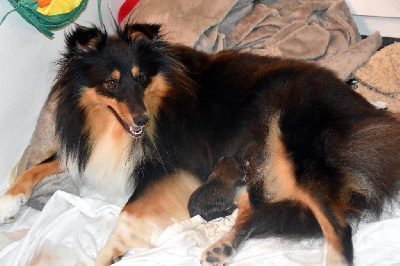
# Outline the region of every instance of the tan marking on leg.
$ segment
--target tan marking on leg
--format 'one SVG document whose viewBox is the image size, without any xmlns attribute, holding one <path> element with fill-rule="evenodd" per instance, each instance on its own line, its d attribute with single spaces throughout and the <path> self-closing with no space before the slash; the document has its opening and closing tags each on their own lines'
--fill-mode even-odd
<svg viewBox="0 0 400 266">
<path fill-rule="evenodd" d="M 201 256 L 201 265 L 205 266 L 208 265 L 222 265 L 229 262 L 230 258 L 235 255 L 236 251 L 233 246 L 233 242 L 235 239 L 237 231 L 241 229 L 253 216 L 253 211 L 250 204 L 249 196 L 247 191 L 243 191 L 239 196 L 237 202 L 238 208 L 239 208 L 235 223 L 229 232 L 226 234 L 219 240 L 204 251 Z"/>
<path fill-rule="evenodd" d="M 237 204 L 239 209 L 238 212 L 237 216 L 236 221 L 233 227 L 236 230 L 241 229 L 253 215 L 253 211 L 250 202 L 248 192 L 244 190 L 239 196 L 237 200 Z"/>
<path fill-rule="evenodd" d="M 333 266 L 348 265 L 345 260 L 342 254 L 342 253 L 337 250 L 332 246 L 328 243 L 327 246 L 327 250 L 326 265 L 329 266 Z"/>
<path fill-rule="evenodd" d="M 159 234 L 167 227 L 171 225 L 175 222 L 190 218 L 189 212 L 187 207 L 190 195 L 200 186 L 200 182 L 188 173 L 183 171 L 179 171 L 171 175 L 166 177 L 147 189 L 142 196 L 133 202 L 129 203 L 122 209 L 116 225 L 105 246 L 100 252 L 96 261 L 96 265 L 108 265 L 113 260 L 123 255 L 129 248 L 148 247 L 152 246 L 152 237 Z"/>
<path fill-rule="evenodd" d="M 14 216 L 18 213 L 20 209 L 22 204 L 26 202 L 29 198 L 35 185 L 44 178 L 52 174 L 58 173 L 64 171 L 59 162 L 60 161 L 56 160 L 51 162 L 41 164 L 34 166 L 23 173 L 16 181 L 11 187 L 0 199 L 0 224 L 6 223 L 11 221 Z"/>
<path fill-rule="evenodd" d="M 34 166 L 26 171 L 18 178 L 14 184 L 6 193 L 6 195 L 14 196 L 20 194 L 24 194 L 27 198 L 30 195 L 35 185 L 44 178 L 52 174 L 59 173 L 63 171 L 59 161 L 55 160 L 50 162 L 41 164 Z"/>
<path fill-rule="evenodd" d="M 339 253 L 341 254 L 342 252 L 342 247 L 341 240 L 337 234 L 334 228 L 327 218 L 324 213 L 319 206 L 317 202 L 311 197 L 306 193 L 303 192 L 299 190 L 299 195 L 298 200 L 306 206 L 309 207 L 315 216 L 320 225 L 327 242 L 330 245 Z"/>
<path fill-rule="evenodd" d="M 339 254 L 342 254 L 342 246 L 340 237 L 337 234 L 334 228 L 322 210 L 318 202 L 312 197 L 308 191 L 297 184 L 296 178 L 294 172 L 294 166 L 287 153 L 284 145 L 281 139 L 281 133 L 276 119 L 271 122 L 270 129 L 270 135 L 268 141 L 268 152 L 267 156 L 268 158 L 264 164 L 264 187 L 267 192 L 266 198 L 267 198 L 272 202 L 279 202 L 285 200 L 289 200 L 296 201 L 301 203 L 312 211 L 319 223 L 328 244 L 334 248 Z M 338 218 L 341 223 L 345 223 L 344 215 L 342 219 Z"/>
<path fill-rule="evenodd" d="M 182 171 L 178 171 L 170 176 L 164 178 L 151 187 L 147 189 L 143 196 L 125 207 L 123 211 L 127 212 L 143 219 L 149 218 L 158 221 L 174 220 L 175 221 L 185 219 L 190 217 L 188 211 L 187 204 L 192 192 L 200 186 L 200 182 L 187 172 Z"/>
</svg>

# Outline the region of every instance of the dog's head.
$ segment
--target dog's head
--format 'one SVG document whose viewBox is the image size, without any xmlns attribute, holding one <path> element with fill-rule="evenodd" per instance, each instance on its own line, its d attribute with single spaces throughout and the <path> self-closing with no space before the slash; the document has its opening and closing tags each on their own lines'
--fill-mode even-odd
<svg viewBox="0 0 400 266">
<path fill-rule="evenodd" d="M 61 69 L 58 82 L 54 88 L 60 92 L 60 109 L 64 109 L 63 116 L 68 112 L 73 112 L 74 108 L 80 110 L 85 118 L 85 127 L 91 127 L 90 130 L 103 130 L 103 126 L 110 115 L 115 118 L 128 134 L 137 139 L 142 135 L 152 116 L 157 116 L 158 111 L 161 107 L 163 98 L 169 95 L 170 85 L 166 79 L 171 67 L 170 60 L 166 52 L 167 46 L 159 36 L 159 25 L 142 25 L 137 24 L 126 27 L 124 31 L 118 28 L 116 36 L 108 36 L 106 32 L 95 27 L 86 27 L 78 26 L 66 37 L 67 51 L 61 63 Z"/>
<path fill-rule="evenodd" d="M 66 36 L 66 51 L 61 60 L 58 78 L 50 95 L 56 95 L 58 107 L 56 117 L 56 132 L 67 155 L 77 156 L 81 169 L 97 145 L 112 146 L 117 150 L 123 150 L 132 143 L 138 143 L 144 140 L 152 142 L 157 139 L 160 123 L 169 124 L 163 119 L 186 112 L 174 110 L 195 97 L 195 87 L 170 45 L 163 41 L 159 34 L 159 25 L 133 24 L 122 29 L 118 28 L 116 36 L 109 36 L 105 31 L 95 27 L 85 27 L 77 26 L 71 33 Z M 174 121 L 181 121 L 178 117 Z"/>
</svg>

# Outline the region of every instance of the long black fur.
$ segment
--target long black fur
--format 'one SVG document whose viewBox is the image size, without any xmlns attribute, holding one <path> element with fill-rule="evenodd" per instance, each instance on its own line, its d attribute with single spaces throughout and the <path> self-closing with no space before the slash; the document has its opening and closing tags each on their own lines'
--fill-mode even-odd
<svg viewBox="0 0 400 266">
<path fill-rule="evenodd" d="M 264 152 L 268 150 L 267 141 L 271 130 L 270 124 L 274 117 L 278 117 L 277 125 L 282 134 L 281 140 L 284 145 L 288 158 L 293 164 L 296 181 L 299 187 L 305 188 L 320 206 L 342 241 L 343 255 L 348 264 L 353 262 L 353 251 L 351 237 L 352 229 L 348 226 L 342 227 L 335 210 L 336 206 L 342 206 L 347 217 L 360 217 L 364 213 L 370 213 L 378 217 L 382 211 L 384 204 L 396 198 L 400 183 L 400 123 L 389 112 L 378 110 L 329 71 L 314 64 L 286 59 L 259 56 L 233 51 L 222 52 L 215 55 L 207 55 L 182 47 L 175 47 L 176 51 L 201 87 L 198 96 L 201 117 L 202 131 L 207 137 L 212 148 L 214 164 L 223 156 L 233 156 L 240 164 L 254 156 L 259 161 L 251 172 L 247 174 L 247 188 L 256 217 L 239 232 L 235 241 L 238 246 L 242 240 L 258 235 L 307 237 L 320 235 L 321 229 L 310 211 L 295 202 L 269 203 L 265 189 L 260 181 L 268 177 L 261 162 L 269 159 Z M 215 212 L 215 206 L 229 206 L 229 203 L 209 203 L 214 199 L 204 200 L 211 189 L 207 183 L 192 195 L 189 206 L 192 215 L 199 213 L 206 217 Z"/>
</svg>

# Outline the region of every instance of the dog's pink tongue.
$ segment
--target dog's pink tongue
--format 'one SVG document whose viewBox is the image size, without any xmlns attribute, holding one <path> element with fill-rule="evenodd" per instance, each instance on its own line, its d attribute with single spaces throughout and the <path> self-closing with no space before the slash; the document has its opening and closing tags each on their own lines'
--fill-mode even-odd
<svg viewBox="0 0 400 266">
<path fill-rule="evenodd" d="M 142 132 L 142 127 L 139 127 L 129 126 L 129 131 L 133 134 L 135 135 L 143 133 Z"/>
<path fill-rule="evenodd" d="M 143 130 L 142 129 L 141 127 L 134 127 L 132 128 L 133 132 L 138 133 L 139 133 Z"/>
</svg>

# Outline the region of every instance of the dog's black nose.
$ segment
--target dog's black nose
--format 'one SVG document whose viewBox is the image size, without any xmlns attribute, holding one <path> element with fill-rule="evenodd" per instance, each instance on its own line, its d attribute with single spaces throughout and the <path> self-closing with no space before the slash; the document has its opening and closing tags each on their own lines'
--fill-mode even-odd
<svg viewBox="0 0 400 266">
<path fill-rule="evenodd" d="M 144 115 L 136 117 L 133 119 L 136 126 L 143 126 L 147 125 L 149 119 L 147 115 Z"/>
</svg>

